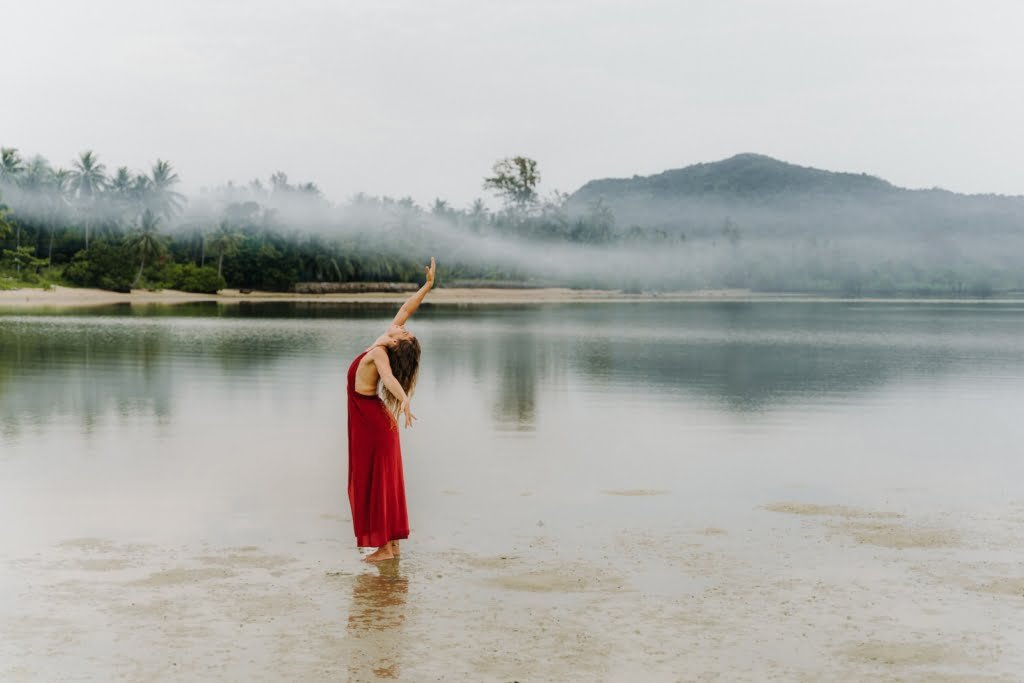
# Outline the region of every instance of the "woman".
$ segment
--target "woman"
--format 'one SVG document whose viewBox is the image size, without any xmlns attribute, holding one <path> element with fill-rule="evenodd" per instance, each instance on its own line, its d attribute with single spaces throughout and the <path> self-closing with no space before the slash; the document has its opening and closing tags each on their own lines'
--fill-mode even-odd
<svg viewBox="0 0 1024 683">
<path fill-rule="evenodd" d="M 364 560 L 374 562 L 396 558 L 400 555 L 399 540 L 407 538 L 409 533 L 398 425 L 399 418 L 403 418 L 405 427 L 410 427 L 415 417 L 410 410 L 410 398 L 416 384 L 421 350 L 419 342 L 403 325 L 417 309 L 433 285 L 436 266 L 432 257 L 424 285 L 404 303 L 385 334 L 377 338 L 371 346 L 353 360 L 347 375 L 349 468 L 348 491 L 357 546 L 377 548 Z"/>
</svg>

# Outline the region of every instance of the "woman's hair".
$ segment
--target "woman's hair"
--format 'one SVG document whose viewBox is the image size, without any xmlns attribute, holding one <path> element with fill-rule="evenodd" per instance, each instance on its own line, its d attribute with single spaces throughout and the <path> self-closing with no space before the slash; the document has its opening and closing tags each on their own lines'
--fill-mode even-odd
<svg viewBox="0 0 1024 683">
<path fill-rule="evenodd" d="M 392 373 L 408 396 L 412 396 L 417 381 L 421 349 L 418 339 L 412 338 L 399 340 L 394 347 L 385 347 Z M 389 413 L 397 425 L 400 412 L 401 400 L 393 395 L 382 382 L 381 387 L 381 397 Z"/>
</svg>

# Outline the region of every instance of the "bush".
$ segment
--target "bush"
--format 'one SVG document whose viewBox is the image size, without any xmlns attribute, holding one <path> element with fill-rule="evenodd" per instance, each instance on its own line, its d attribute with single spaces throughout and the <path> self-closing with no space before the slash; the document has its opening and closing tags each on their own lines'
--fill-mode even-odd
<svg viewBox="0 0 1024 683">
<path fill-rule="evenodd" d="M 164 260 L 146 267 L 144 275 L 150 288 L 155 289 L 177 289 L 181 278 L 181 265 L 169 260 Z"/>
<path fill-rule="evenodd" d="M 188 263 L 180 266 L 179 278 L 173 287 L 188 292 L 213 294 L 227 286 L 223 277 L 212 267 L 201 267 Z"/>
<path fill-rule="evenodd" d="M 161 262 L 145 270 L 152 287 L 159 289 L 174 289 L 188 292 L 212 294 L 226 287 L 225 281 L 213 267 L 200 267 L 192 263 L 181 264 L 170 262 Z"/>
<path fill-rule="evenodd" d="M 96 241 L 89 249 L 77 252 L 70 263 L 64 270 L 64 278 L 69 282 L 78 286 L 95 287 L 121 292 L 129 291 L 135 276 L 135 266 L 132 256 L 125 247 Z"/>
<path fill-rule="evenodd" d="M 92 284 L 90 280 L 91 276 L 91 263 L 84 257 L 79 259 L 76 253 L 76 259 L 64 268 L 64 277 L 69 283 L 77 285 L 86 286 Z M 84 252 L 79 252 L 79 254 L 84 254 Z"/>
<path fill-rule="evenodd" d="M 123 293 L 130 293 L 131 289 L 131 282 L 106 276 L 104 276 L 99 279 L 98 286 L 102 289 Z"/>
</svg>

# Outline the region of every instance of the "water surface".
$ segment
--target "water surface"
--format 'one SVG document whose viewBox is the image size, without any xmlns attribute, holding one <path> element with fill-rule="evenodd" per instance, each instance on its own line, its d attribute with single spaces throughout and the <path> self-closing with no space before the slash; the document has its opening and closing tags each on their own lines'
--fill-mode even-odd
<svg viewBox="0 0 1024 683">
<path fill-rule="evenodd" d="M 714 568 L 694 569 L 686 534 L 700 534 L 700 543 L 722 543 L 745 563 L 799 576 L 816 566 L 849 563 L 828 553 L 805 555 L 798 534 L 828 540 L 840 529 L 765 508 L 782 502 L 886 511 L 961 538 L 940 553 L 937 568 L 997 560 L 989 574 L 1022 559 L 1019 546 L 1000 546 L 1024 501 L 1024 308 L 1015 304 L 657 303 L 423 308 L 408 326 L 424 343 L 423 366 L 412 408 L 420 420 L 402 435 L 412 526 L 403 575 L 383 578 L 355 569 L 346 498 L 344 374 L 350 361 L 386 326 L 393 307 L 312 304 L 127 306 L 63 313 L 20 311 L 0 316 L 0 512 L 10 521 L 0 532 L 0 555 L 13 569 L 0 587 L 0 616 L 25 617 L 24 582 L 28 558 L 52 553 L 93 541 L 151 549 L 172 566 L 171 547 L 196 560 L 217 549 L 252 548 L 314 567 L 318 577 L 352 574 L 352 592 L 321 589 L 350 620 L 345 642 L 358 642 L 361 598 L 398 586 L 404 627 L 413 636 L 430 622 L 413 608 L 440 599 L 446 589 L 429 584 L 451 571 L 481 605 L 503 595 L 523 609 L 573 608 L 573 579 L 559 589 L 558 576 L 589 575 L 589 590 L 619 595 L 622 611 L 608 623 L 632 628 L 628 609 L 659 596 L 669 601 L 710 590 Z M 630 659 L 642 671 L 651 654 L 640 645 L 582 674 L 608 675 Z M 964 603 L 970 629 L 1006 633 L 1001 616 Z M 678 547 L 669 566 L 636 560 L 666 542 Z M 686 661 L 680 654 L 649 670 L 672 678 Z M 152 578 L 155 560 L 138 560 L 117 568 Z M 472 630 L 455 616 L 435 617 L 453 634 Z M 503 557 L 525 563 L 515 572 L 494 572 Z M 439 558 L 464 557 L 458 572 Z M 474 658 L 466 674 L 489 670 Z M 418 669 L 395 663 L 399 678 Z M 785 666 L 813 665 L 806 657 Z"/>
</svg>

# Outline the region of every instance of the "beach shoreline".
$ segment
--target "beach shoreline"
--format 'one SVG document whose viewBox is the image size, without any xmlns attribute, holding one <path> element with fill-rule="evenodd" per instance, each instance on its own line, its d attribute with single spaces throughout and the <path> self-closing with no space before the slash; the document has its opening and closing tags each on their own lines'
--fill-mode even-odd
<svg viewBox="0 0 1024 683">
<path fill-rule="evenodd" d="M 504 305 L 582 303 L 665 302 L 785 302 L 866 303 L 870 302 L 951 304 L 958 303 L 1024 303 L 1020 298 L 982 298 L 849 297 L 782 293 L 766 293 L 740 289 L 733 289 L 630 293 L 618 290 L 577 289 L 546 287 L 537 289 L 481 288 L 439 288 L 432 291 L 427 302 L 440 305 Z M 404 302 L 410 295 L 406 292 L 372 292 L 329 294 L 308 294 L 256 291 L 243 293 L 236 289 L 221 290 L 216 294 L 191 293 L 173 290 L 132 290 L 130 294 L 97 289 L 56 286 L 49 290 L 30 288 L 0 291 L 0 308 L 83 308 L 121 304 L 140 305 L 165 305 L 212 302 L 222 304 L 289 302 L 298 303 L 391 304 Z"/>
</svg>

